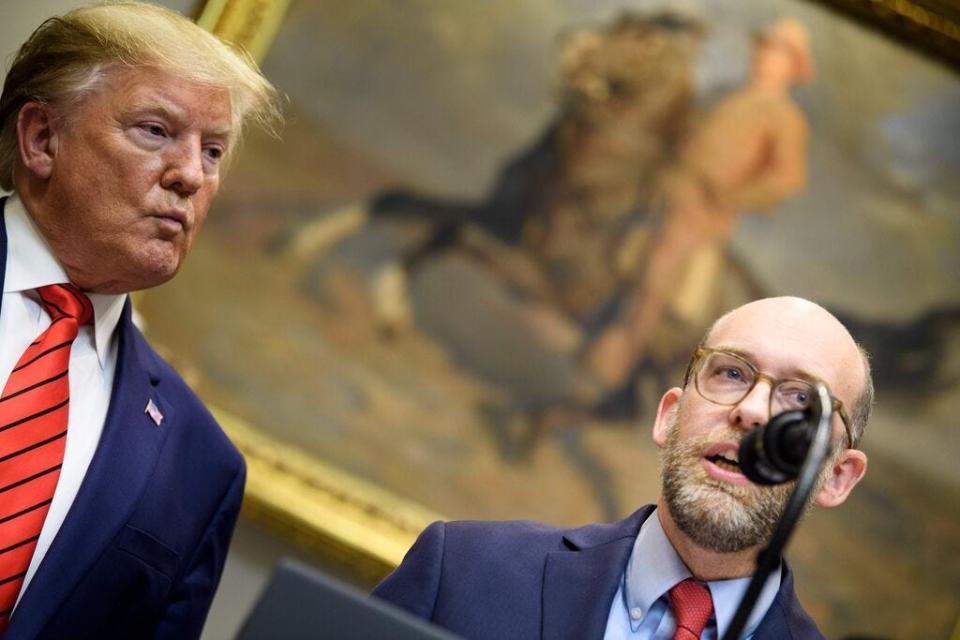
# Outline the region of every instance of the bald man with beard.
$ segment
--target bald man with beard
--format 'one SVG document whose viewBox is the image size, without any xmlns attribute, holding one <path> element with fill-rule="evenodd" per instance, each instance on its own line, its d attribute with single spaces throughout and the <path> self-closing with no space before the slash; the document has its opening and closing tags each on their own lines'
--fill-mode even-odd
<svg viewBox="0 0 960 640">
<path fill-rule="evenodd" d="M 438 522 L 425 529 L 398 569 L 377 587 L 373 594 L 467 638 L 719 638 L 727 630 L 755 567 L 757 554 L 768 542 L 793 486 L 763 487 L 750 483 L 737 467 L 737 446 L 746 433 L 767 423 L 771 416 L 803 403 L 818 382 L 825 383 L 834 399 L 833 449 L 810 500 L 820 507 L 840 506 L 867 471 L 867 456 L 857 448 L 872 409 L 873 388 L 867 356 L 840 322 L 819 305 L 800 298 L 784 297 L 754 301 L 717 319 L 694 352 L 682 385 L 663 393 L 653 428 L 653 440 L 661 450 L 662 492 L 655 505 L 646 505 L 621 522 L 560 529 L 536 522 Z M 758 640 L 823 638 L 794 594 L 792 570 L 784 562 L 767 580 L 742 636 Z"/>
</svg>

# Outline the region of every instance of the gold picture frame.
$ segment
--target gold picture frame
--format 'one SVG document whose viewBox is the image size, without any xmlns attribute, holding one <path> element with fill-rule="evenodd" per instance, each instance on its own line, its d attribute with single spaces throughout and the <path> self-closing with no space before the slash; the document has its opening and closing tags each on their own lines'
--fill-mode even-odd
<svg viewBox="0 0 960 640">
<path fill-rule="evenodd" d="M 196 21 L 198 25 L 216 34 L 223 39 L 245 49 L 256 62 L 261 62 L 274 38 L 289 5 L 289 0 L 207 0 L 201 2 L 196 14 Z"/>
<path fill-rule="evenodd" d="M 814 0 L 819 4 L 856 19 L 908 45 L 956 68 L 960 68 L 960 7 L 954 2 L 939 0 Z"/>
<path fill-rule="evenodd" d="M 269 436 L 246 422 L 215 407 L 210 407 L 217 420 L 246 459 L 248 475 L 243 508 L 244 515 L 323 557 L 350 567 L 362 580 L 375 581 L 383 577 L 398 564 L 421 530 L 429 523 L 441 518 L 422 507 L 306 454 Z"/>
</svg>

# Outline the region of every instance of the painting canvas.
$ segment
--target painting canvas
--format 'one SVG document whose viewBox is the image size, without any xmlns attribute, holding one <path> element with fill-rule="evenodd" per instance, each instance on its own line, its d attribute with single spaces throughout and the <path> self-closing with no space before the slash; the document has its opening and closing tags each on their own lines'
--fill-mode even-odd
<svg viewBox="0 0 960 640">
<path fill-rule="evenodd" d="M 868 477 L 843 509 L 810 514 L 789 547 L 801 597 L 828 636 L 948 637 L 960 615 L 960 479 L 956 464 L 960 443 L 954 423 L 960 404 L 960 84 L 957 72 L 817 5 L 798 1 L 681 2 L 493 0 L 480 3 L 292 0 L 263 63 L 264 72 L 290 97 L 281 141 L 253 132 L 232 168 L 200 240 L 179 278 L 137 300 L 148 332 L 208 401 L 251 424 L 274 441 L 448 518 L 533 518 L 564 526 L 624 516 L 656 496 L 658 453 L 648 434 L 660 392 L 679 383 L 695 343 L 715 315 L 757 296 L 791 294 L 815 299 L 843 319 L 872 355 L 879 401 L 863 444 L 871 459 Z M 706 243 L 686 251 L 648 287 L 643 281 L 671 213 L 671 176 L 686 175 L 688 143 L 750 79 L 752 53 L 767 26 L 787 15 L 806 27 L 815 68 L 808 83 L 791 90 L 789 101 L 809 135 L 801 146 L 804 174 L 792 187 L 763 205 L 729 205 Z M 591 345 L 633 305 L 653 310 L 645 339 L 613 385 L 588 366 Z M 741 149 L 734 134 L 723 152 Z"/>
</svg>

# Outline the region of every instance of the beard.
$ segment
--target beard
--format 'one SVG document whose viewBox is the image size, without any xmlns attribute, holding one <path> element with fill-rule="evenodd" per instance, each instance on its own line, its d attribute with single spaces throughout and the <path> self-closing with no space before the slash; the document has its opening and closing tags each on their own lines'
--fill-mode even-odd
<svg viewBox="0 0 960 640">
<path fill-rule="evenodd" d="M 754 485 L 736 485 L 711 478 L 702 467 L 701 460 L 704 454 L 713 444 L 726 440 L 739 441 L 743 434 L 739 431 L 714 432 L 708 436 L 681 439 L 677 427 L 680 410 L 671 417 L 666 441 L 661 458 L 662 491 L 665 503 L 672 518 L 680 530 L 699 546 L 716 552 L 729 553 L 741 551 L 769 541 L 790 497 L 794 483 L 765 487 Z M 811 494 L 810 505 L 826 477 L 822 475 Z"/>
</svg>

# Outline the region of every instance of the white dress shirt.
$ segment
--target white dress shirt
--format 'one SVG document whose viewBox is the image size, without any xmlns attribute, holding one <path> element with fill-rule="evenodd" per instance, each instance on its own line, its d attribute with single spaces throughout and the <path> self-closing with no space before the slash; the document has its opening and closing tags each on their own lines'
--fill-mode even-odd
<svg viewBox="0 0 960 640">
<path fill-rule="evenodd" d="M 682 580 L 692 577 L 689 570 L 677 554 L 663 530 L 656 509 L 643 523 L 637 537 L 618 590 L 611 604 L 604 640 L 670 640 L 676 628 L 676 621 L 669 604 L 669 590 Z M 715 610 L 700 636 L 705 640 L 715 640 L 724 634 L 732 621 L 740 601 L 750 582 L 750 577 L 745 578 L 714 581 L 707 583 Z M 779 565 L 766 581 L 753 611 L 746 624 L 742 637 L 750 639 L 779 591 L 782 569 Z"/>
<path fill-rule="evenodd" d="M 126 295 L 88 294 L 94 309 L 94 324 L 82 326 L 71 350 L 69 369 L 70 404 L 64 459 L 56 489 L 20 592 L 22 596 L 61 526 L 77 494 L 100 439 L 110 399 L 117 357 L 116 329 Z M 20 201 L 14 193 L 6 200 L 4 212 L 7 240 L 6 266 L 0 311 L 0 391 L 5 384 L 16 363 L 26 348 L 51 323 L 34 290 L 41 286 L 69 282 L 66 273 L 33 223 Z"/>
</svg>

